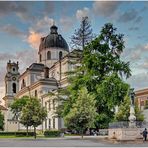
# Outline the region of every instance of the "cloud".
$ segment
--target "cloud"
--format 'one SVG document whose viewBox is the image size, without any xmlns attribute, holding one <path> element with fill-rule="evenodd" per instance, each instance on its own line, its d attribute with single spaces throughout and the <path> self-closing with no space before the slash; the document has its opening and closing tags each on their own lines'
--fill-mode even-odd
<svg viewBox="0 0 148 148">
<path fill-rule="evenodd" d="M 37 49 L 39 48 L 40 40 L 42 35 L 39 33 L 35 32 L 31 30 L 30 30 L 27 40 L 27 41 L 30 45 L 32 48 Z"/>
<path fill-rule="evenodd" d="M 137 27 L 131 26 L 133 27 L 128 28 L 128 30 L 133 31 L 137 31 L 141 28 Z"/>
<path fill-rule="evenodd" d="M 128 22 L 134 20 L 136 18 L 137 18 L 138 13 L 135 9 L 131 9 L 133 10 L 130 10 L 126 12 L 125 12 L 122 14 L 120 16 L 118 20 L 118 21 L 122 22 L 126 23 L 124 22 Z"/>
<path fill-rule="evenodd" d="M 37 49 L 39 48 L 40 40 L 41 37 L 45 35 L 48 35 L 46 34 L 50 32 L 49 31 L 50 26 L 52 26 L 54 22 L 54 21 L 53 19 L 46 16 L 41 19 L 36 20 L 35 24 L 31 25 L 33 26 L 29 28 L 29 32 L 26 40 L 30 45 L 32 48 Z"/>
<path fill-rule="evenodd" d="M 12 2 L 4 1 L 0 1 L 0 16 L 2 17 L 7 15 L 11 15 L 13 13 L 20 18 L 25 21 L 27 20 L 28 21 L 34 20 L 36 18 L 32 15 L 31 10 L 32 12 L 32 6 L 36 4 L 33 2 L 25 1 L 27 2 L 23 1 L 25 2 L 20 1 L 22 2 L 18 1 L 19 2 L 11 1 Z"/>
<path fill-rule="evenodd" d="M 127 78 L 127 82 L 131 85 L 131 87 L 135 88 L 135 90 L 142 89 L 143 88 L 147 88 L 148 86 L 148 73 L 146 72 L 142 73 L 141 73 L 131 76 L 128 80 Z"/>
<path fill-rule="evenodd" d="M 1 27 L 1 31 L 9 34 L 13 36 L 21 37 L 25 37 L 25 33 L 17 28 L 13 25 L 9 24 L 2 26 L 0 26 Z"/>
<path fill-rule="evenodd" d="M 132 52 L 131 51 L 130 60 L 132 61 L 136 61 L 141 59 L 141 55 L 142 51 L 140 50 L 136 50 Z"/>
<path fill-rule="evenodd" d="M 61 17 L 59 21 L 61 25 L 62 30 L 65 31 L 71 29 L 74 23 L 75 19 L 72 17 L 65 16 Z"/>
<path fill-rule="evenodd" d="M 138 16 L 135 21 L 135 23 L 140 23 L 143 19 L 143 17 L 142 16 Z"/>
<path fill-rule="evenodd" d="M 35 24 L 35 22 L 37 19 L 53 13 L 54 11 L 54 2 L 50 1 L 43 2 L 37 1 L 38 2 L 34 1 L 19 1 L 15 2 L 15 1 L 8 2 L 0 1 L 0 16 L 2 17 L 4 16 L 13 14 L 13 13 L 21 19 L 24 23 L 28 23 L 28 22 L 32 24 Z M 43 4 L 43 7 L 38 7 L 38 9 L 36 9 L 36 6 L 39 4 Z"/>
<path fill-rule="evenodd" d="M 18 11 L 25 12 L 26 10 L 27 9 L 21 6 L 19 8 L 19 6 L 16 2 L 12 2 L 0 1 L 0 16 L 4 16 L 10 14 L 14 12 L 20 12 Z"/>
<path fill-rule="evenodd" d="M 144 57 L 143 59 L 143 55 L 147 55 L 148 53 L 148 44 L 141 45 L 139 44 L 131 48 L 127 48 L 123 51 L 122 58 L 125 60 L 131 61 L 130 62 L 133 67 L 137 66 L 136 67 L 140 69 L 141 68 L 143 69 L 144 67 L 140 65 L 139 66 L 139 62 L 143 61 L 142 62 L 143 64 Z"/>
<path fill-rule="evenodd" d="M 148 51 L 148 42 L 145 46 L 144 44 L 143 50 L 144 48 L 144 51 Z"/>
<path fill-rule="evenodd" d="M 55 7 L 55 2 L 53 1 L 44 1 L 44 11 L 45 15 L 50 15 L 48 14 L 52 15 L 50 14 L 54 13 Z"/>
<path fill-rule="evenodd" d="M 82 17 L 88 16 L 89 18 L 90 13 L 89 15 L 90 11 L 89 8 L 85 7 L 83 9 L 79 10 L 76 11 L 76 17 L 80 22 L 82 19 Z"/>
<path fill-rule="evenodd" d="M 10 59 L 13 63 L 14 60 L 14 62 L 19 61 L 19 70 L 21 74 L 26 68 L 27 67 L 31 64 L 35 62 L 37 62 L 37 51 L 32 49 L 27 49 L 29 50 L 16 51 L 18 52 L 10 53 L 0 53 L 0 63 L 3 63 L 0 65 L 0 69 L 2 69 L 0 73 L 0 86 L 4 86 L 4 78 L 6 73 L 6 69 L 7 63 Z M 30 58 L 27 57 L 32 57 Z"/>
<path fill-rule="evenodd" d="M 45 16 L 41 19 L 36 20 L 35 24 L 33 24 L 31 28 L 33 28 L 31 29 L 37 32 L 45 32 L 46 30 L 46 33 L 49 29 L 51 25 L 52 26 L 54 22 L 54 19 L 47 17 L 49 16 Z"/>
<path fill-rule="evenodd" d="M 93 10 L 95 14 L 101 16 L 105 17 L 109 17 L 113 15 L 119 7 L 120 6 L 122 2 L 120 1 L 95 1 L 93 4 Z"/>
<path fill-rule="evenodd" d="M 146 61 L 142 64 L 141 65 L 144 69 L 148 69 L 148 61 Z"/>
<path fill-rule="evenodd" d="M 134 9 L 130 9 L 132 10 L 129 10 L 119 15 L 118 20 L 119 22 L 124 23 L 125 23 L 133 21 L 136 23 L 140 23 L 142 21 L 142 17 L 140 15 L 139 17 L 139 12 L 136 10 Z"/>
</svg>

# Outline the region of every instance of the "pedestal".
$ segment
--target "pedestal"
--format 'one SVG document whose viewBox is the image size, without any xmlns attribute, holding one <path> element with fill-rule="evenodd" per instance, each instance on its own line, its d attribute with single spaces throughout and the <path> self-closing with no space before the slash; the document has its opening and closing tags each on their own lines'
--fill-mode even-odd
<svg viewBox="0 0 148 148">
<path fill-rule="evenodd" d="M 133 105 L 130 106 L 130 110 L 129 123 L 129 128 L 135 128 L 136 126 L 136 118 L 135 114 L 134 107 Z"/>
</svg>

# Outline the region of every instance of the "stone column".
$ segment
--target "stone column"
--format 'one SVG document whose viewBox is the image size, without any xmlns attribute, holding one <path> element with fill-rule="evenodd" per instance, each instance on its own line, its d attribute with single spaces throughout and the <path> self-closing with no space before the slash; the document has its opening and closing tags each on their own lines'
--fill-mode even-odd
<svg viewBox="0 0 148 148">
<path fill-rule="evenodd" d="M 130 88 L 130 95 L 129 93 L 131 101 L 130 108 L 130 115 L 128 119 L 129 119 L 129 127 L 132 128 L 136 127 L 136 119 L 134 107 L 134 101 L 135 95 L 133 87 L 131 90 Z"/>
</svg>

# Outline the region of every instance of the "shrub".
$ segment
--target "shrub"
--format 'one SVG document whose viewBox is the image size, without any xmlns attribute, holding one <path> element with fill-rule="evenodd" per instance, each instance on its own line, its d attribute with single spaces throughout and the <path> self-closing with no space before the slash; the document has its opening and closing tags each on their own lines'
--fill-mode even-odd
<svg viewBox="0 0 148 148">
<path fill-rule="evenodd" d="M 0 132 L 0 136 L 27 136 L 27 133 L 25 132 Z M 34 134 L 34 132 L 28 132 L 28 136 L 33 136 Z"/>
<path fill-rule="evenodd" d="M 60 137 L 61 131 L 56 130 L 58 131 L 53 131 L 47 130 L 44 132 L 44 136 L 47 137 Z"/>
</svg>

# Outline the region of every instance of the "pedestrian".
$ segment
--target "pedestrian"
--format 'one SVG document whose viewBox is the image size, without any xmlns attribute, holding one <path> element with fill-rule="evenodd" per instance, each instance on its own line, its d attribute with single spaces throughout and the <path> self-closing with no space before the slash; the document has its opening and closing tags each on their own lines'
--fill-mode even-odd
<svg viewBox="0 0 148 148">
<path fill-rule="evenodd" d="M 146 141 L 147 139 L 147 135 L 148 133 L 146 127 L 145 130 L 143 132 L 143 140 Z"/>
</svg>

